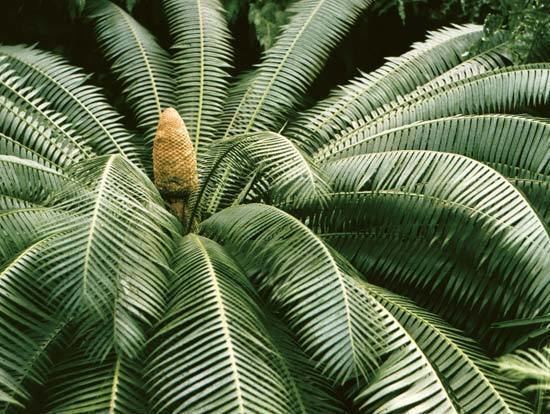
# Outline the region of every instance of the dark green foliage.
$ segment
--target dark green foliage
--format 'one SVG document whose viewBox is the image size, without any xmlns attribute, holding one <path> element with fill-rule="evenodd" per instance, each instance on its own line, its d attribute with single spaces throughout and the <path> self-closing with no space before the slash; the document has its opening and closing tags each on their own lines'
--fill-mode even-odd
<svg viewBox="0 0 550 414">
<path fill-rule="evenodd" d="M 303 106 L 325 82 L 326 68 L 366 20 L 370 0 L 299 0 L 281 3 L 259 1 L 229 10 L 241 24 L 251 10 L 265 49 L 258 64 L 245 74 L 234 49 L 221 0 L 169 0 L 133 3 L 89 0 L 72 4 L 81 38 L 59 37 L 60 44 L 89 45 L 89 58 L 103 75 L 89 77 L 77 66 L 79 53 L 61 59 L 48 44 L 0 46 L 0 412 L 48 414 L 297 413 L 541 414 L 547 404 L 548 328 L 550 309 L 550 248 L 548 199 L 550 192 L 550 63 L 539 53 L 518 54 L 528 42 L 511 14 L 496 26 L 488 50 L 482 25 L 466 24 L 441 28 L 373 71 L 361 73 L 304 110 Z M 186 227 L 168 209 L 151 176 L 151 143 L 161 112 L 174 105 L 189 129 L 198 164 L 199 189 L 188 199 Z M 113 85 L 112 96 L 96 85 Z M 168 112 L 183 131 L 175 109 Z M 517 64 L 518 57 L 535 62 Z"/>
<path fill-rule="evenodd" d="M 281 27 L 288 22 L 289 16 L 288 7 L 294 0 L 280 0 L 276 1 L 270 0 L 256 0 L 252 1 L 238 0 L 223 0 L 228 14 L 228 21 L 233 22 L 242 14 L 248 12 L 248 21 L 255 29 L 257 41 L 264 50 L 269 48 L 273 45 Z"/>
<path fill-rule="evenodd" d="M 550 54 L 548 46 L 550 39 L 550 3 L 546 0 L 442 0 L 434 2 L 423 0 L 385 0 L 378 3 L 377 7 L 380 13 L 384 13 L 396 7 L 404 24 L 407 25 L 407 20 L 413 17 L 426 14 L 435 21 L 447 19 L 451 16 L 458 21 L 468 21 L 480 23 L 484 23 L 486 36 L 478 47 L 489 48 L 506 39 L 509 43 L 515 61 L 519 63 L 548 58 Z"/>
</svg>

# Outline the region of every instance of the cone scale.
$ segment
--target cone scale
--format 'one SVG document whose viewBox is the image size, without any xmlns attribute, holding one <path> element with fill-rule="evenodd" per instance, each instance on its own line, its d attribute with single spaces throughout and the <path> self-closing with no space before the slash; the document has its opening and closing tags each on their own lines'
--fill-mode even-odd
<svg viewBox="0 0 550 414">
<path fill-rule="evenodd" d="M 153 165 L 154 183 L 174 214 L 183 222 L 185 221 L 185 212 L 189 196 L 198 189 L 197 161 L 193 145 L 184 122 L 178 113 L 174 108 L 167 108 L 161 113 L 155 137 L 153 143 Z"/>
</svg>

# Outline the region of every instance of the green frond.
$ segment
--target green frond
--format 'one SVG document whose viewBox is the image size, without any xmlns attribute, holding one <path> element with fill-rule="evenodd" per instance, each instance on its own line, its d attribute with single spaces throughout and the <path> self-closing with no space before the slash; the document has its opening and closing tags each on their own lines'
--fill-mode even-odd
<svg viewBox="0 0 550 414">
<path fill-rule="evenodd" d="M 49 321 L 51 312 L 43 297 L 45 291 L 37 279 L 38 268 L 36 263 L 45 250 L 50 239 L 45 238 L 27 246 L 16 253 L 8 261 L 3 261 L 0 273 L 0 317 L 3 323 L 12 322 L 24 330 L 32 330 L 39 331 L 35 326 L 45 321 Z"/>
<path fill-rule="evenodd" d="M 332 162 L 326 168 L 336 194 L 328 195 L 326 207 L 296 208 L 295 212 L 308 220 L 308 224 L 348 257 L 361 272 L 376 281 L 414 296 L 422 303 L 429 303 L 431 308 L 441 310 L 445 316 L 462 326 L 480 324 L 484 329 L 475 328 L 477 333 L 485 332 L 488 324 L 509 317 L 534 316 L 548 311 L 550 284 L 548 272 L 550 240 L 544 225 L 522 195 L 504 177 L 485 165 L 460 155 L 425 151 L 397 151 L 357 156 Z M 484 314 L 483 320 L 469 321 L 462 309 L 475 310 Z"/>
<path fill-rule="evenodd" d="M 447 84 L 477 76 L 497 69 L 506 67 L 511 65 L 511 59 L 506 50 L 504 44 L 479 54 L 475 55 L 451 68 L 440 75 L 416 88 L 425 92 Z M 470 51 L 462 53 L 471 56 Z"/>
<path fill-rule="evenodd" d="M 139 128 L 144 134 L 145 145 L 151 146 L 161 111 L 167 107 L 174 107 L 174 96 L 175 86 L 169 54 L 159 45 L 153 35 L 142 26 L 121 8 L 107 0 L 98 0 L 89 6 L 88 13 L 95 21 L 97 38 L 107 60 L 111 63 L 113 72 L 124 87 L 124 95 L 136 118 Z"/>
<path fill-rule="evenodd" d="M 391 104 L 380 108 L 367 115 L 350 127 L 341 132 L 327 145 L 331 146 L 350 145 L 387 130 L 418 122 L 460 114 L 469 115 L 479 114 L 524 112 L 526 107 L 541 107 L 550 101 L 550 66 L 546 64 L 533 64 L 535 65 L 516 66 L 495 70 L 433 89 L 429 89 L 424 92 L 421 88 Z M 326 151 L 323 147 L 316 152 Z"/>
<path fill-rule="evenodd" d="M 400 322 L 385 307 L 377 297 L 372 294 L 359 279 L 359 273 L 342 257 L 334 252 L 334 258 L 347 273 L 352 276 L 349 280 L 357 294 L 370 302 L 375 313 L 377 322 L 384 327 L 384 334 L 385 344 L 381 358 L 384 362 L 367 378 L 351 383 L 350 395 L 355 401 L 359 412 L 401 412 L 404 407 L 413 412 L 435 412 L 458 413 L 452 398 L 452 394 L 443 382 L 437 369 L 430 361 L 427 356 Z"/>
<path fill-rule="evenodd" d="M 384 104 L 388 104 L 399 96 L 404 95 L 455 66 L 463 60 L 463 54 L 483 35 L 483 27 L 476 25 L 467 25 L 441 29 L 427 34 L 427 41 L 413 44 L 412 49 L 399 57 L 389 58 L 388 62 L 375 71 L 356 77 L 348 85 L 338 88 L 329 97 L 303 113 L 287 130 L 288 135 L 297 140 L 302 147 L 312 152 L 321 145 L 330 142 L 335 134 Z"/>
<path fill-rule="evenodd" d="M 140 347 L 144 339 L 141 330 L 141 326 L 136 327 L 133 321 L 129 323 L 132 330 L 132 335 L 124 335 L 124 333 L 117 329 L 117 325 L 113 324 L 114 319 L 121 319 L 121 315 L 116 313 L 119 308 L 115 308 L 113 319 L 98 319 L 92 312 L 83 312 L 74 318 L 80 322 L 74 329 L 72 340 L 75 343 L 81 344 L 80 349 L 91 358 L 102 361 L 109 357 L 115 350 L 136 347 Z M 122 325 L 119 322 L 118 326 Z"/>
<path fill-rule="evenodd" d="M 519 383 L 527 381 L 532 382 L 523 389 L 527 393 L 535 391 L 543 392 L 544 397 L 550 399 L 550 346 L 546 346 L 540 350 L 531 348 L 526 350 L 518 350 L 511 354 L 499 358 L 499 367 L 502 373 L 514 381 Z"/>
<path fill-rule="evenodd" d="M 331 50 L 345 34 L 352 24 L 367 7 L 371 4 L 372 0 L 300 0 L 290 6 L 289 12 L 292 16 L 288 25 L 284 27 L 275 44 L 265 52 L 261 62 L 250 79 L 247 89 L 243 92 L 240 100 L 234 104 L 226 107 L 221 129 L 226 137 L 252 132 L 267 130 L 276 131 L 284 124 L 285 117 L 306 91 L 321 70 Z"/>
<path fill-rule="evenodd" d="M 550 179 L 548 175 L 530 173 L 520 176 L 516 176 L 510 179 L 510 181 L 513 185 L 524 193 L 529 201 L 533 206 L 545 224 L 550 228 L 550 203 L 548 203 L 550 191 Z"/>
<path fill-rule="evenodd" d="M 292 390 L 292 393 L 295 397 L 292 413 L 344 414 L 344 407 L 336 398 L 330 383 L 319 371 L 312 360 L 304 353 L 299 344 L 290 331 L 279 317 L 268 310 L 268 304 L 262 303 L 262 309 L 267 319 L 266 325 L 275 347 L 284 373 L 284 380 Z"/>
<path fill-rule="evenodd" d="M 544 343 L 545 339 L 550 336 L 550 313 L 535 317 L 509 320 L 496 322 L 492 326 L 493 329 L 508 331 L 509 330 L 520 333 L 519 337 L 514 341 L 509 343 L 502 353 L 510 353 L 520 348 L 525 348 L 531 346 L 535 346 Z"/>
<path fill-rule="evenodd" d="M 195 235 L 187 235 L 178 245 L 174 258 L 174 277 L 168 309 L 153 339 L 155 346 L 148 360 L 147 381 L 152 390 L 153 411 L 158 412 L 183 413 L 196 412 L 230 412 L 243 413 L 254 412 L 291 413 L 291 395 L 274 359 L 275 352 L 261 318 L 254 291 L 242 270 L 220 246 L 211 240 Z"/>
<path fill-rule="evenodd" d="M 393 351 L 371 380 L 368 386 L 363 389 L 356 395 L 355 400 L 361 413 L 389 414 L 405 412 L 432 413 L 446 413 L 459 414 L 458 409 L 454 406 L 451 396 L 438 376 L 436 371 L 418 347 L 411 342 L 404 344 L 399 348 Z"/>
<path fill-rule="evenodd" d="M 71 125 L 66 122 L 64 115 L 51 110 L 48 103 L 39 98 L 36 90 L 25 86 L 22 78 L 17 77 L 14 73 L 5 66 L 0 66 L 1 71 L 0 78 L 0 131 L 10 137 L 41 154 L 52 162 L 65 167 L 80 160 L 93 156 L 90 148 L 84 145 L 82 138 L 76 135 Z"/>
<path fill-rule="evenodd" d="M 418 307 L 410 301 L 375 286 L 364 284 L 365 289 L 378 300 L 402 325 L 433 366 L 447 389 L 455 405 L 459 408 L 459 412 L 508 413 L 530 413 L 531 409 L 528 403 L 511 382 L 499 375 L 496 363 L 485 356 L 477 344 L 466 337 L 464 333 L 451 327 L 438 317 Z M 396 371 L 396 367 L 388 362 L 388 369 Z M 426 399 L 427 394 L 423 393 Z"/>
<path fill-rule="evenodd" d="M 148 414 L 146 396 L 141 384 L 141 366 L 140 361 L 132 360 L 119 356 L 112 356 L 102 361 L 93 359 L 79 350 L 67 360 L 56 367 L 48 386 L 48 404 L 43 411 L 48 414 L 90 414 L 94 413 L 123 414 Z"/>
<path fill-rule="evenodd" d="M 128 125 L 86 73 L 63 57 L 31 45 L 0 46 L 0 413 L 80 414 L 319 413 L 541 414 L 550 407 L 550 231 L 550 62 L 517 66 L 503 34 L 483 46 L 484 28 L 471 24 L 442 28 L 369 74 L 362 73 L 318 103 L 304 102 L 331 53 L 374 0 L 288 0 L 288 23 L 249 73 L 231 72 L 232 44 L 223 8 L 226 0 L 162 0 L 153 8 L 164 16 L 148 16 L 143 25 L 118 5 L 124 0 L 79 0 L 84 26 L 90 26 L 121 93 Z M 197 157 L 198 183 L 190 194 L 159 192 L 152 180 L 152 146 L 161 111 L 176 107 L 186 124 Z M 158 40 L 148 27 L 163 23 Z M 171 55 L 163 46 L 169 35 Z M 145 3 L 134 16 L 146 13 Z"/>
<path fill-rule="evenodd" d="M 122 117 L 108 104 L 100 89 L 86 83 L 88 77 L 80 69 L 69 64 L 61 57 L 49 52 L 43 51 L 33 47 L 19 45 L 17 46 L 0 46 L 0 56 L 6 56 L 5 62 L 9 63 L 9 67 L 24 79 L 24 85 L 29 86 L 37 90 L 40 97 L 49 103 L 52 109 L 64 114 L 76 132 L 82 139 L 83 145 L 91 147 L 99 155 L 120 153 L 126 156 L 134 162 L 138 162 L 137 150 L 131 142 L 132 136 L 118 120 Z"/>
<path fill-rule="evenodd" d="M 219 0 L 199 0 L 195 1 L 175 0 L 164 0 L 163 4 L 173 42 L 174 54 L 173 58 L 177 89 L 176 98 L 178 112 L 186 124 L 196 152 L 200 158 L 216 134 L 216 127 L 223 113 L 223 106 L 227 92 L 228 80 L 227 72 L 233 55 L 225 15 Z"/>
<path fill-rule="evenodd" d="M 16 323 L 9 323 L 1 317 L 0 350 L 3 359 L 0 365 L 0 371 L 4 375 L 0 375 L 0 413 L 10 413 L 14 406 L 24 406 L 30 397 L 27 387 L 45 384 L 52 365 L 50 355 L 64 345 L 64 329 L 66 325 L 66 321 L 41 321 L 40 324 L 34 326 L 34 331 L 28 331 L 24 334 L 21 333 L 21 327 Z M 8 398 L 2 398 L 4 391 Z"/>
<path fill-rule="evenodd" d="M 12 209 L 0 212 L 0 265 L 27 247 L 34 242 L 48 235 L 44 230 L 46 224 L 62 219 L 62 215 L 53 209 L 40 206 L 23 206 L 25 207 Z"/>
<path fill-rule="evenodd" d="M 264 274 L 260 281 L 262 288 L 267 290 L 271 301 L 285 313 L 285 317 L 307 354 L 322 367 L 324 374 L 339 383 L 359 377 L 365 378 L 378 366 L 378 356 L 383 343 L 383 333 L 372 305 L 367 298 L 358 294 L 351 277 L 340 267 L 329 249 L 321 239 L 295 218 L 274 207 L 260 204 L 249 204 L 228 208 L 212 216 L 201 225 L 202 230 L 222 243 L 250 268 L 254 270 L 260 269 Z"/>
<path fill-rule="evenodd" d="M 62 339 L 62 332 L 66 323 L 51 317 L 51 311 L 44 299 L 46 293 L 38 281 L 36 262 L 50 240 L 45 239 L 32 243 L 32 239 L 28 239 L 22 248 L 17 249 L 8 260 L 2 257 L 0 269 L 0 351 L 1 356 L 0 363 L 0 412 L 12 412 L 8 410 L 12 405 L 24 405 L 30 396 L 27 387 L 45 382 L 50 363 L 48 355 Z M 12 250 L 18 245 L 7 243 Z M 2 248 L 2 253 L 6 254 L 6 250 Z"/>
<path fill-rule="evenodd" d="M 49 163 L 59 169 L 66 167 L 73 161 L 72 158 L 78 151 L 57 138 L 47 126 L 40 124 L 39 120 L 19 108 L 11 101 L 0 95 L 0 128 L 2 132 L 3 141 L 9 141 L 2 145 L 6 150 L 1 154 L 8 155 L 13 155 L 38 161 L 38 157 L 45 164 Z"/>
<path fill-rule="evenodd" d="M 402 150 L 424 150 L 457 153 L 464 155 L 487 164 L 508 177 L 521 177 L 523 172 L 545 175 L 550 175 L 549 151 L 550 147 L 550 123 L 547 119 L 516 115 L 491 114 L 487 115 L 458 115 L 417 122 L 390 129 L 368 137 L 349 145 L 336 145 L 326 146 L 318 155 L 318 159 L 322 161 L 338 159 L 360 154 Z"/>
<path fill-rule="evenodd" d="M 550 223 L 547 204 L 550 176 L 550 123 L 545 119 L 511 115 L 491 114 L 489 115 L 467 115 L 453 116 L 418 122 L 383 131 L 349 144 L 337 143 L 325 146 L 317 155 L 320 161 L 346 157 L 360 154 L 399 150 L 424 150 L 450 152 L 465 155 L 487 164 L 508 178 L 515 186 L 526 194 L 529 201 L 537 210 L 546 223 Z"/>
<path fill-rule="evenodd" d="M 52 290 L 50 300 L 59 301 L 59 308 L 66 316 L 84 312 L 83 317 L 111 320 L 115 343 L 126 355 L 136 355 L 144 341 L 144 328 L 160 317 L 163 307 L 166 284 L 164 272 L 171 247 L 170 235 L 179 231 L 174 219 L 161 205 L 162 200 L 153 185 L 140 170 L 121 155 L 99 157 L 76 165 L 69 172 L 75 183 L 60 191 L 51 202 L 60 211 L 70 212 L 66 217 L 46 226 L 49 233 L 58 235 L 50 243 L 39 264 L 41 282 Z"/>
<path fill-rule="evenodd" d="M 204 157 L 204 166 L 200 172 L 201 180 L 200 187 L 192 202 L 192 210 L 191 217 L 206 217 L 232 204 L 242 201 L 243 192 L 255 192 L 256 198 L 269 198 L 275 202 L 299 196 L 320 198 L 330 189 L 316 166 L 286 137 L 272 132 L 265 132 L 238 136 L 217 141 L 210 147 L 210 151 Z"/>
<path fill-rule="evenodd" d="M 38 206 L 31 202 L 14 197 L 5 195 L 0 195 L 0 211 L 2 212 L 10 210 L 24 209 Z"/>
<path fill-rule="evenodd" d="M 26 146 L 19 142 L 1 133 L 0 134 L 0 154 L 3 155 L 12 156 L 33 161 L 44 166 L 61 172 L 62 171 L 61 167 L 57 165 L 42 155 L 31 148 Z"/>
<path fill-rule="evenodd" d="M 65 175 L 53 169 L 34 161 L 13 156 L 0 154 L 0 181 L 0 194 L 13 197 L 32 202 L 40 203 L 46 200 L 48 196 L 62 188 L 70 180 Z"/>
</svg>

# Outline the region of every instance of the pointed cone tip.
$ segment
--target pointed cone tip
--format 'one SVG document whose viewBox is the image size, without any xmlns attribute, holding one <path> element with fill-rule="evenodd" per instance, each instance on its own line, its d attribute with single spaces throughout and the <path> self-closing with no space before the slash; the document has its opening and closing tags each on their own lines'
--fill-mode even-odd
<svg viewBox="0 0 550 414">
<path fill-rule="evenodd" d="M 180 127 L 185 125 L 183 120 L 177 111 L 177 110 L 171 107 L 167 107 L 169 108 L 164 109 L 161 114 L 159 118 L 159 124 L 168 126 L 169 125 L 173 127 Z"/>
</svg>

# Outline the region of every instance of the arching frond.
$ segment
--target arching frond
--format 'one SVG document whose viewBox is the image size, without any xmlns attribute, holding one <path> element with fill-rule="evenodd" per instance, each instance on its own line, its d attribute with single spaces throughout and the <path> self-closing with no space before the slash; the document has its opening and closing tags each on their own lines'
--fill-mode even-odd
<svg viewBox="0 0 550 414">
<path fill-rule="evenodd" d="M 41 155 L 41 154 L 17 141 L 1 133 L 0 134 L 0 154 L 5 155 L 12 156 L 33 161 L 46 167 L 56 170 L 61 171 L 61 167 L 52 162 L 47 158 Z"/>
<path fill-rule="evenodd" d="M 23 79 L 18 77 L 4 66 L 0 78 L 0 119 L 0 131 L 43 155 L 56 164 L 67 166 L 82 159 L 90 158 L 93 154 L 82 138 L 78 136 L 62 114 L 53 111 L 49 108 L 49 104 L 39 98 L 36 90 L 24 86 Z"/>
<path fill-rule="evenodd" d="M 328 146 L 352 145 L 357 142 L 384 131 L 420 121 L 424 121 L 454 115 L 462 114 L 471 115 L 476 114 L 524 112 L 524 108 L 542 106 L 548 103 L 550 99 L 550 66 L 546 64 L 516 66 L 492 71 L 443 86 L 425 92 L 420 89 L 410 94 L 399 101 L 373 112 L 359 121 L 352 127 L 341 132 Z M 318 152 L 327 150 L 323 147 Z M 516 87 L 521 84 L 521 88 Z"/>
<path fill-rule="evenodd" d="M 77 351 L 72 357 L 56 367 L 49 385 L 48 404 L 44 409 L 45 414 L 72 414 L 76 413 L 87 414 L 97 413 L 122 414 L 144 414 L 148 412 L 146 397 L 142 384 L 140 362 L 113 355 L 103 361 L 91 359 L 88 355 Z"/>
<path fill-rule="evenodd" d="M 38 325 L 35 320 L 34 330 L 21 332 L 20 319 L 14 322 L 5 320 L 2 309 L 0 320 L 0 351 L 2 355 L 0 366 L 0 413 L 6 413 L 13 412 L 14 405 L 24 407 L 30 396 L 27 387 L 45 384 L 52 365 L 50 355 L 64 345 L 63 336 L 63 330 L 66 325 L 66 321 L 41 321 Z M 28 314 L 28 308 L 23 311 Z"/>
<path fill-rule="evenodd" d="M 530 413 L 531 409 L 528 403 L 514 386 L 499 375 L 496 363 L 485 356 L 479 347 L 462 332 L 450 327 L 438 317 L 418 307 L 408 300 L 372 285 L 364 284 L 364 288 L 380 302 L 399 322 L 426 356 L 446 387 L 459 412 L 512 413 Z M 404 382 L 414 383 L 417 377 L 415 371 L 394 361 L 387 361 L 385 377 L 402 380 Z M 372 386 L 368 386 L 360 400 L 368 396 L 372 398 L 373 392 Z M 418 394 L 427 400 L 434 399 L 429 394 L 417 389 Z M 390 393 L 391 387 L 384 390 L 379 382 L 376 388 L 379 393 Z M 402 363 L 410 357 L 405 353 L 399 353 L 394 358 L 401 358 Z M 400 394 L 397 401 L 406 399 Z M 396 408 L 403 408 L 396 404 Z M 408 404 L 404 401 L 403 406 Z"/>
<path fill-rule="evenodd" d="M 322 68 L 331 50 L 344 35 L 351 25 L 370 4 L 371 0 L 301 0 L 290 6 L 289 13 L 293 15 L 274 45 L 266 53 L 237 104 L 227 107 L 222 128 L 225 137 L 263 130 L 277 131 L 283 124 L 285 116 L 305 92 Z"/>
<path fill-rule="evenodd" d="M 179 242 L 174 258 L 175 272 L 171 299 L 167 311 L 154 338 L 155 347 L 148 361 L 148 382 L 151 386 L 154 412 L 186 413 L 191 412 L 234 412 L 243 413 L 254 412 L 285 413 L 291 412 L 291 396 L 273 358 L 274 350 L 260 316 L 253 289 L 242 270 L 219 245 L 212 241 L 196 235 L 188 235 Z"/>
<path fill-rule="evenodd" d="M 34 242 L 48 235 L 44 230 L 47 224 L 62 219 L 63 215 L 53 209 L 40 206 L 24 206 L 22 207 L 0 212 L 0 264 L 14 256 Z"/>
<path fill-rule="evenodd" d="M 428 34 L 428 39 L 369 74 L 362 74 L 301 114 L 297 112 L 333 50 L 374 0 L 287 0 L 290 19 L 256 66 L 228 85 L 232 49 L 222 0 L 161 0 L 154 8 L 165 16 L 142 25 L 113 0 L 88 0 L 84 13 L 118 85 L 136 135 L 125 128 L 120 116 L 86 74 L 64 58 L 32 46 L 0 46 L 0 413 L 37 412 L 41 414 L 358 413 L 383 414 L 528 414 L 548 408 L 550 353 L 546 340 L 550 330 L 550 122 L 550 62 L 516 66 L 502 35 L 481 50 L 475 46 L 484 35 L 483 27 L 470 24 L 445 28 Z M 163 137 L 174 138 L 173 127 L 194 152 L 166 144 L 166 157 L 156 157 L 154 184 L 151 179 L 153 139 L 157 156 Z M 161 112 L 169 106 L 177 122 L 163 123 L 155 136 Z M 165 24 L 158 39 L 149 31 L 148 24 Z M 191 179 L 175 188 L 169 177 L 184 181 L 186 171 Z M 163 48 L 170 36 L 172 56 Z M 174 106 L 186 122 L 190 138 Z M 181 167 L 176 175 L 171 160 Z"/>
<path fill-rule="evenodd" d="M 524 193 L 529 201 L 534 207 L 543 221 L 548 226 L 550 226 L 550 203 L 548 203 L 550 191 L 550 179 L 548 175 L 544 175 L 531 173 L 532 174 L 526 174 L 510 178 L 510 181 L 513 185 Z"/>
<path fill-rule="evenodd" d="M 0 407 L 0 412 L 11 412 L 12 405 L 24 405 L 29 396 L 28 386 L 43 384 L 50 365 L 49 355 L 60 341 L 66 322 L 51 316 L 51 310 L 44 300 L 45 292 L 38 280 L 36 261 L 50 240 L 46 238 L 32 243 L 32 238 L 26 241 L 20 249 L 15 249 L 23 234 L 18 238 L 15 232 L 10 235 L 11 239 L 18 239 L 15 244 L 8 243 L 8 247 L 17 250 L 8 258 L 4 257 L 0 258 L 0 345 Z M 7 253 L 5 248 L 1 247 L 1 254 Z"/>
<path fill-rule="evenodd" d="M 470 78 L 476 76 L 501 68 L 511 65 L 512 61 L 504 44 L 503 44 L 476 55 L 474 55 L 470 58 L 462 62 L 422 85 L 416 89 L 426 92 L 453 82 Z M 462 53 L 471 57 L 470 50 Z"/>
<path fill-rule="evenodd" d="M 547 399 L 550 399 L 550 346 L 545 346 L 542 350 L 532 349 L 522 350 L 518 350 L 513 353 L 504 356 L 499 359 L 499 366 L 501 371 L 512 380 L 516 382 L 531 381 L 531 383 L 524 388 L 525 392 L 541 391 Z"/>
<path fill-rule="evenodd" d="M 458 413 L 444 387 L 427 360 L 417 347 L 409 344 L 393 352 L 373 378 L 369 386 L 364 389 L 356 396 L 355 401 L 360 407 L 360 412 L 377 414 L 384 413 L 415 412 L 446 413 Z M 389 389 L 393 390 L 395 394 L 388 393 Z"/>
<path fill-rule="evenodd" d="M 328 98 L 320 102 L 311 109 L 303 113 L 288 129 L 288 134 L 305 148 L 311 151 L 321 145 L 329 142 L 336 133 L 381 106 L 389 103 L 400 95 L 404 95 L 456 65 L 463 59 L 463 53 L 482 37 L 483 31 L 482 26 L 466 25 L 442 29 L 429 33 L 425 42 L 413 44 L 412 50 L 396 58 L 390 58 L 387 63 L 371 73 L 364 74 L 354 79 L 347 85 L 338 89 Z"/>
<path fill-rule="evenodd" d="M 70 181 L 65 175 L 53 169 L 34 161 L 13 156 L 0 154 L 0 187 L 0 194 L 5 195 L 12 196 L 20 199 L 39 203 L 45 201 L 48 196 L 60 189 Z"/>
<path fill-rule="evenodd" d="M 550 242 L 546 229 L 522 195 L 498 173 L 480 163 L 459 155 L 424 151 L 399 151 L 351 157 L 331 163 L 327 171 L 333 179 L 335 194 L 329 197 L 326 208 L 297 209 L 296 213 L 308 218 L 309 225 L 324 234 L 327 240 L 349 257 L 362 273 L 385 285 L 404 291 L 463 326 L 472 329 L 476 322 L 485 327 L 479 333 L 483 332 L 490 322 L 505 319 L 507 314 L 515 317 L 540 314 L 548 311 L 550 282 L 548 274 Z M 475 322 L 464 318 L 457 308 L 484 311 L 484 318 Z M 430 292 L 429 301 L 425 292 Z"/>
<path fill-rule="evenodd" d="M 177 110 L 185 122 L 195 149 L 200 158 L 215 135 L 217 125 L 223 112 L 224 101 L 227 93 L 228 79 L 227 69 L 229 69 L 232 53 L 229 41 L 230 37 L 222 7 L 219 0 L 199 0 L 195 1 L 163 0 L 164 7 L 173 41 L 175 74 L 177 85 Z"/>
<path fill-rule="evenodd" d="M 34 331 L 37 333 L 41 330 L 36 327 L 44 322 L 52 322 L 51 313 L 47 303 L 44 299 L 44 289 L 37 279 L 38 270 L 37 263 L 38 259 L 45 249 L 50 239 L 44 238 L 23 249 L 2 264 L 0 273 L 2 277 L 0 281 L 0 319 L 5 323 L 17 325 L 12 327 L 17 332 L 17 326 L 24 332 Z"/>
<path fill-rule="evenodd" d="M 550 175 L 550 123 L 546 119 L 512 115 L 491 114 L 487 115 L 459 115 L 418 122 L 387 130 L 348 145 L 326 147 L 319 154 L 320 160 L 338 159 L 360 154 L 401 150 L 426 150 L 456 153 L 464 155 L 489 165 L 505 175 L 514 171 L 520 176 L 525 171 L 543 175 Z"/>
<path fill-rule="evenodd" d="M 509 320 L 496 322 L 491 326 L 495 329 L 521 331 L 521 336 L 516 341 L 512 342 L 504 349 L 503 353 L 510 353 L 517 349 L 524 348 L 537 344 L 544 343 L 545 338 L 550 337 L 550 313 L 535 317 Z"/>
<path fill-rule="evenodd" d="M 258 181 L 263 181 L 263 188 L 254 187 L 259 196 L 269 197 L 276 201 L 301 196 L 320 198 L 328 191 L 328 186 L 314 164 L 286 137 L 272 132 L 264 132 L 233 137 L 215 142 L 204 159 L 205 166 L 201 172 L 202 179 L 199 190 L 194 198 L 191 216 L 207 216 L 236 202 L 243 190 L 251 191 L 246 184 L 253 185 Z"/>
<path fill-rule="evenodd" d="M 411 412 L 458 413 L 458 408 L 451 391 L 446 385 L 436 366 L 428 358 L 425 352 L 419 347 L 414 338 L 404 327 L 403 323 L 390 313 L 377 297 L 372 294 L 358 278 L 357 272 L 347 261 L 337 254 L 333 255 L 345 272 L 351 275 L 350 281 L 354 286 L 358 295 L 369 299 L 377 315 L 376 319 L 384 327 L 385 343 L 383 355 L 384 362 L 370 376 L 367 380 L 354 382 L 351 393 L 360 412 L 392 413 L 403 412 L 404 408 Z"/>
<path fill-rule="evenodd" d="M 24 79 L 24 84 L 38 90 L 38 95 L 50 104 L 53 110 L 63 113 L 86 145 L 89 145 L 97 154 L 111 154 L 120 153 L 135 161 L 139 161 L 136 154 L 137 150 L 130 141 L 132 137 L 119 121 L 121 117 L 107 102 L 105 98 L 98 88 L 85 83 L 88 77 L 78 68 L 69 64 L 60 56 L 32 47 L 20 46 L 0 46 L 0 55 L 5 56 L 10 68 L 14 69 L 16 73 Z"/>
<path fill-rule="evenodd" d="M 174 98 L 175 84 L 169 55 L 157 42 L 153 36 L 131 16 L 118 6 L 107 0 L 99 0 L 90 3 L 88 12 L 95 20 L 98 41 L 104 52 L 106 58 L 112 65 L 112 71 L 123 84 L 125 96 L 138 122 L 138 126 L 144 134 L 144 141 L 149 146 L 152 142 L 161 111 L 166 108 L 174 106 Z"/>
<path fill-rule="evenodd" d="M 281 319 L 267 309 L 267 305 L 262 303 L 262 309 L 267 318 L 266 326 L 277 350 L 277 360 L 282 366 L 284 374 L 284 380 L 292 391 L 294 397 L 292 411 L 297 413 L 344 414 L 344 408 L 335 396 L 329 380 L 323 376 L 315 366 L 314 362 L 304 353 L 297 341 Z"/>
<path fill-rule="evenodd" d="M 324 242 L 295 218 L 274 207 L 258 204 L 250 204 L 227 208 L 202 223 L 202 230 L 219 240 L 230 249 L 234 249 L 239 258 L 253 270 L 261 269 L 265 273 L 260 282 L 263 288 L 268 290 L 270 299 L 285 312 L 287 319 L 305 351 L 323 368 L 324 373 L 339 383 L 358 377 L 366 378 L 377 366 L 379 353 L 384 341 L 380 323 L 368 298 L 358 295 L 350 276 L 340 267 Z"/>
<path fill-rule="evenodd" d="M 112 330 L 116 344 L 126 355 L 136 355 L 144 340 L 143 328 L 160 317 L 163 307 L 165 288 L 164 266 L 170 251 L 170 232 L 177 232 L 175 221 L 159 204 L 162 200 L 153 185 L 140 170 L 120 155 L 101 157 L 76 165 L 70 172 L 76 184 L 61 191 L 52 202 L 61 211 L 71 211 L 67 217 L 47 226 L 49 232 L 58 234 L 40 260 L 41 281 L 53 291 L 50 300 L 60 301 L 60 308 L 66 316 L 85 311 L 83 316 L 113 321 Z"/>
<path fill-rule="evenodd" d="M 482 115 L 453 116 L 418 122 L 383 131 L 350 144 L 337 144 L 326 146 L 322 152 L 318 153 L 318 158 L 322 160 L 345 157 L 359 154 L 398 150 L 424 150 L 450 152 L 465 155 L 487 164 L 509 178 L 514 185 L 524 192 L 543 218 L 548 216 L 547 211 L 548 184 L 550 173 L 550 124 L 545 119 L 508 115 L 492 114 Z"/>
<path fill-rule="evenodd" d="M 23 209 L 32 207 L 36 207 L 37 205 L 31 202 L 14 197 L 5 195 L 0 195 L 0 211 L 4 212 L 5 211 L 17 209 Z"/>
</svg>

